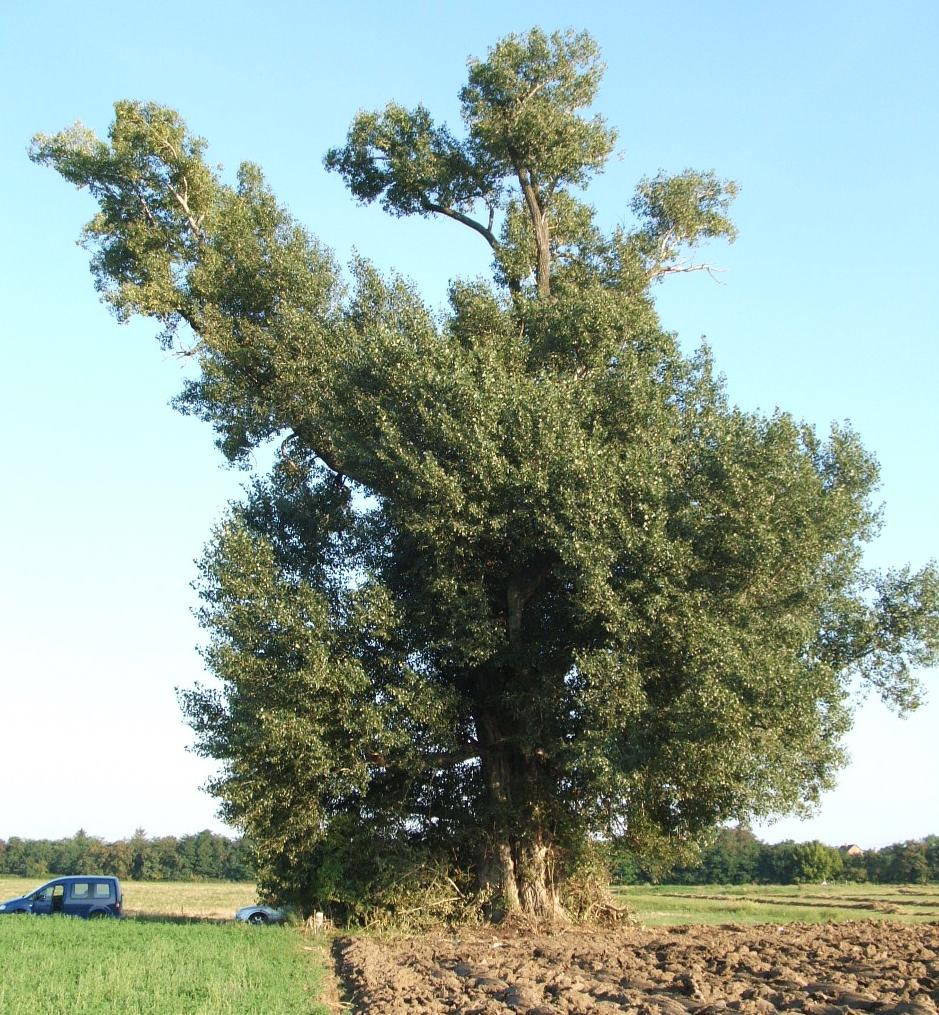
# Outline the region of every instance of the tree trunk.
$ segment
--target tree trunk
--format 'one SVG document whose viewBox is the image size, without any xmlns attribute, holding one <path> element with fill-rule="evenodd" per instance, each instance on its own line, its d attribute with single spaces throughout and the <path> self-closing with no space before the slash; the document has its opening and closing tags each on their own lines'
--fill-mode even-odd
<svg viewBox="0 0 939 1015">
<path fill-rule="evenodd" d="M 534 840 L 519 845 L 516 850 L 516 875 L 522 912 L 539 920 L 564 921 L 568 918 L 560 899 L 559 887 L 555 880 L 552 850 L 536 832 Z"/>
<path fill-rule="evenodd" d="M 537 251 L 536 280 L 539 295 L 546 296 L 550 293 L 550 269 L 551 265 L 550 238 L 545 209 L 533 184 L 529 169 L 518 167 L 517 174 L 529 213 L 535 238 Z"/>
<path fill-rule="evenodd" d="M 564 921 L 568 919 L 560 900 L 549 833 L 538 816 L 537 790 L 540 781 L 535 760 L 526 757 L 497 733 L 494 722 L 478 722 L 481 742 L 486 745 L 483 755 L 483 773 L 489 796 L 490 836 L 479 866 L 480 891 L 490 899 L 490 915 L 496 920 L 520 916 L 540 921 Z"/>
<path fill-rule="evenodd" d="M 558 885 L 555 881 L 550 847 L 540 841 L 516 841 L 497 842 L 489 860 L 481 867 L 480 890 L 489 900 L 490 916 L 496 921 L 521 916 L 538 921 L 567 922 L 569 918 L 561 902 Z"/>
</svg>

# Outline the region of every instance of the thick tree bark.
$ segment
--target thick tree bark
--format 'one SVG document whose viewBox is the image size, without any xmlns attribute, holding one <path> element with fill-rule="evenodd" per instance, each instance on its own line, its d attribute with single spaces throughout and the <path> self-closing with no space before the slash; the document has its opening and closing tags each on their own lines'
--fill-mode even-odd
<svg viewBox="0 0 939 1015">
<path fill-rule="evenodd" d="M 564 921 L 568 918 L 560 899 L 550 835 L 538 816 L 537 793 L 540 779 L 535 759 L 525 757 L 509 739 L 501 735 L 494 721 L 488 718 L 478 721 L 483 773 L 487 791 L 491 833 L 479 866 L 480 891 L 491 899 L 491 914 L 496 920 L 520 916 L 537 920 Z"/>
</svg>

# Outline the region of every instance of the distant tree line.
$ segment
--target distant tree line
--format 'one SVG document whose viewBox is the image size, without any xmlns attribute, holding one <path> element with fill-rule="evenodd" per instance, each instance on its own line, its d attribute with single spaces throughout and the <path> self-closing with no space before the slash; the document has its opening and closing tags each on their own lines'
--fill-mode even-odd
<svg viewBox="0 0 939 1015">
<path fill-rule="evenodd" d="M 815 841 L 798 843 L 790 840 L 768 845 L 746 828 L 723 828 L 695 862 L 665 870 L 650 869 L 626 848 L 613 849 L 612 874 L 614 883 L 723 884 L 763 883 L 772 884 L 796 884 L 838 880 L 897 884 L 939 882 L 939 836 L 933 835 L 855 854 Z M 192 835 L 150 837 L 140 828 L 130 838 L 109 842 L 80 830 L 66 839 L 0 839 L 0 874 L 29 877 L 86 872 L 109 873 L 128 880 L 212 880 L 255 881 L 256 873 L 253 847 L 247 838 L 230 838 L 205 830 Z"/>
<path fill-rule="evenodd" d="M 741 884 L 745 883 L 796 884 L 839 880 L 844 881 L 905 884 L 939 881 L 939 836 L 931 835 L 922 839 L 893 844 L 880 849 L 851 853 L 846 847 L 836 848 L 817 841 L 799 843 L 789 840 L 774 844 L 764 843 L 746 828 L 725 828 L 720 830 L 712 844 L 704 849 L 696 862 L 666 870 L 655 870 L 644 866 L 636 855 L 625 849 L 615 849 L 613 855 L 613 881 L 622 884 L 650 883 L 685 884 Z"/>
<path fill-rule="evenodd" d="M 70 838 L 54 840 L 11 837 L 8 841 L 0 840 L 0 873 L 25 877 L 81 873 L 105 873 L 132 880 L 209 880 L 255 881 L 254 849 L 245 838 L 232 839 L 206 830 L 191 835 L 148 837 L 143 829 L 137 829 L 130 838 L 109 842 L 80 830 Z"/>
</svg>

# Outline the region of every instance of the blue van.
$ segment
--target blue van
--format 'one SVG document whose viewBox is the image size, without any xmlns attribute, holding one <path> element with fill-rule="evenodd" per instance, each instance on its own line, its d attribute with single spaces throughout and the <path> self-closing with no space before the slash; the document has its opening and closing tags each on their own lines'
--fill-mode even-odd
<svg viewBox="0 0 939 1015">
<path fill-rule="evenodd" d="M 84 918 L 103 917 L 122 917 L 122 890 L 118 878 L 112 876 L 94 875 L 62 876 L 50 881 L 24 896 L 0 903 L 0 914 L 27 914 L 40 915 L 59 914 L 76 916 Z"/>
</svg>

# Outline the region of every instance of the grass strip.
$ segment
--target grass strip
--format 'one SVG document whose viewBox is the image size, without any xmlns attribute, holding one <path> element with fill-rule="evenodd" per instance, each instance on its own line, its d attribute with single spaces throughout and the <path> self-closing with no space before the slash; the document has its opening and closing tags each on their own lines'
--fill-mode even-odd
<svg viewBox="0 0 939 1015">
<path fill-rule="evenodd" d="M 618 901 L 628 906 L 636 920 L 649 926 L 685 924 L 824 922 L 843 922 L 858 919 L 860 909 L 864 918 L 905 922 L 924 922 L 936 919 L 939 908 L 939 890 L 918 892 L 915 902 L 906 897 L 906 891 L 895 886 L 861 886 L 856 890 L 845 885 L 765 886 L 694 886 L 660 886 L 623 886 L 614 890 Z"/>
<path fill-rule="evenodd" d="M 319 1003 L 324 973 L 318 954 L 305 947 L 299 933 L 288 928 L 263 928 L 230 924 L 100 920 L 86 921 L 65 917 L 8 916 L 0 919 L 0 1013 L 28 1012 L 32 1015 L 110 1015 L 117 1011 L 131 1015 L 250 1015 L 263 1012 L 267 1015 L 325 1015 L 327 1009 Z"/>
</svg>

